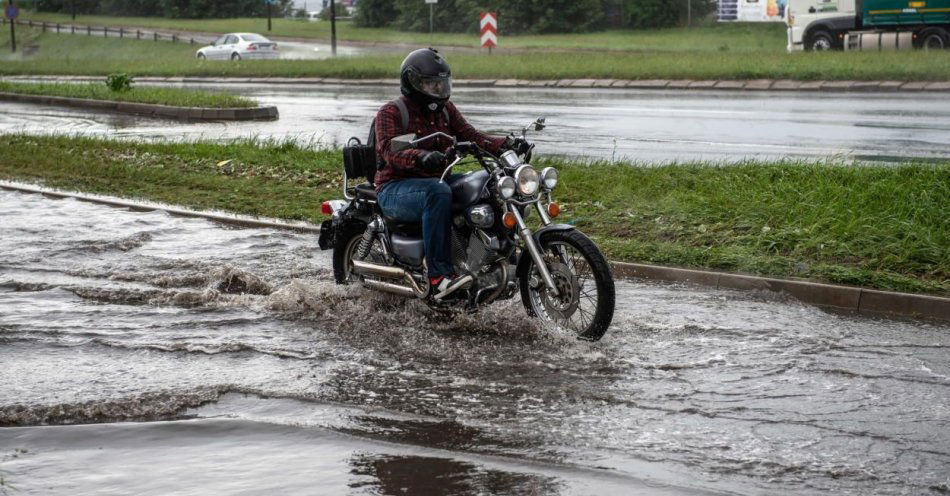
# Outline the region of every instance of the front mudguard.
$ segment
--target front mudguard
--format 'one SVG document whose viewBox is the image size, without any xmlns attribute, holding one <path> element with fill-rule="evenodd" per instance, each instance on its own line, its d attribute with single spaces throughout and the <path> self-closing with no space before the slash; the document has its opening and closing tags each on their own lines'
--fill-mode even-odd
<svg viewBox="0 0 950 496">
<path fill-rule="evenodd" d="M 542 236 L 548 233 L 556 231 L 562 231 L 577 230 L 574 226 L 567 224 L 550 224 L 539 229 L 531 235 L 540 249 Z M 516 278 L 520 279 L 527 276 L 529 268 L 532 262 L 531 255 L 525 250 L 521 250 L 521 254 L 518 261 L 515 274 Z"/>
</svg>

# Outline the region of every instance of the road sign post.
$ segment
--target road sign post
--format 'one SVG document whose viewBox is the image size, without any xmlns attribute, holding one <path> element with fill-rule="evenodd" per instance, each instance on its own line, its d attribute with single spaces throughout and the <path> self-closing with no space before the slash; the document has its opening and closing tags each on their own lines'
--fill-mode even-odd
<svg viewBox="0 0 950 496">
<path fill-rule="evenodd" d="M 15 29 L 16 19 L 19 14 L 19 8 L 13 2 L 13 0 L 8 0 L 8 4 L 5 10 L 5 14 L 6 18 L 10 19 L 11 39 L 11 48 L 12 52 L 16 53 L 16 48 Z"/>
<path fill-rule="evenodd" d="M 482 12 L 480 18 L 481 46 L 489 48 L 489 54 L 493 53 L 491 49 L 497 46 L 497 14 L 493 12 Z"/>
</svg>

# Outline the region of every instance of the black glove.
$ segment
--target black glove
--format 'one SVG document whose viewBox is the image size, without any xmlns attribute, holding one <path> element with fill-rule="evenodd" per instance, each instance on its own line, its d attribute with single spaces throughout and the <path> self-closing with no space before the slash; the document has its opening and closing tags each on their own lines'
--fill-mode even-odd
<svg viewBox="0 0 950 496">
<path fill-rule="evenodd" d="M 445 156 L 442 152 L 436 151 L 429 151 L 429 152 L 419 155 L 417 160 L 422 169 L 428 172 L 439 172 L 443 170 L 446 164 L 445 160 Z"/>
<path fill-rule="evenodd" d="M 531 145 L 523 138 L 518 138 L 508 137 L 504 145 L 507 149 L 511 150 L 520 155 L 526 154 L 530 149 Z"/>
</svg>

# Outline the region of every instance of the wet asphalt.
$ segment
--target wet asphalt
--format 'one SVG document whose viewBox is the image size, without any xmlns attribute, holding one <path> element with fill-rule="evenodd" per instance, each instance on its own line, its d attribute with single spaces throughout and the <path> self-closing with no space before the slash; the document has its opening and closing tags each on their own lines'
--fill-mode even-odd
<svg viewBox="0 0 950 496">
<path fill-rule="evenodd" d="M 934 161 L 950 158 L 950 100 L 940 94 L 701 91 L 606 89 L 516 89 L 456 87 L 453 99 L 468 119 L 478 127 L 498 135 L 514 131 L 540 116 L 545 116 L 550 127 L 534 136 L 540 154 L 611 160 L 624 159 L 646 164 L 682 161 L 734 162 L 744 160 L 831 160 L 892 163 L 904 160 Z M 309 145 L 341 145 L 353 135 L 365 140 L 370 122 L 381 104 L 398 96 L 398 88 L 387 86 L 319 85 L 191 84 L 187 87 L 236 92 L 278 107 L 281 119 L 275 122 L 250 122 L 184 123 L 114 114 L 100 114 L 82 110 L 9 103 L 1 103 L 0 132 L 85 133 L 132 139 L 230 140 L 248 137 L 290 139 Z"/>
<path fill-rule="evenodd" d="M 773 294 L 719 290 L 683 285 L 619 280 L 617 314 L 606 339 L 593 345 L 539 331 L 515 299 L 474 315 L 447 319 L 408 301 L 333 284 L 327 255 L 316 249 L 314 235 L 223 226 L 209 222 L 0 190 L 0 450 L 0 474 L 22 494 L 259 494 L 280 487 L 282 494 L 941 494 L 950 491 L 950 326 L 832 314 Z"/>
</svg>

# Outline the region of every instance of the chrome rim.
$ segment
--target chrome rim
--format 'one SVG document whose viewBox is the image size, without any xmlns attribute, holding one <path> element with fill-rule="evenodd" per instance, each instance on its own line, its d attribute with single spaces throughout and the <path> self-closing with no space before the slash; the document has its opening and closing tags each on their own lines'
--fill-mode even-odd
<svg viewBox="0 0 950 496">
<path fill-rule="evenodd" d="M 372 276 L 360 276 L 353 273 L 352 269 L 357 250 L 362 240 L 362 234 L 353 237 L 349 240 L 345 249 L 345 260 L 347 261 L 345 267 L 345 280 L 349 282 L 365 279 L 379 279 Z M 369 253 L 363 260 L 367 262 L 385 264 L 385 258 L 382 253 L 379 237 L 375 237 Z"/>
<path fill-rule="evenodd" d="M 818 51 L 825 51 L 831 49 L 831 43 L 829 39 L 825 37 L 820 37 L 815 39 L 813 43 L 813 50 Z"/>
<path fill-rule="evenodd" d="M 925 49 L 930 50 L 941 50 L 945 47 L 943 38 L 936 34 L 930 34 L 925 41 L 924 45 Z"/>
<path fill-rule="evenodd" d="M 585 333 L 594 321 L 599 301 L 599 296 L 596 279 L 589 260 L 575 246 L 562 242 L 552 242 L 546 246 L 544 258 L 558 290 L 557 296 L 553 294 L 546 287 L 536 269 L 529 275 L 528 292 L 531 308 L 546 327 L 564 330 L 577 334 Z"/>
</svg>

